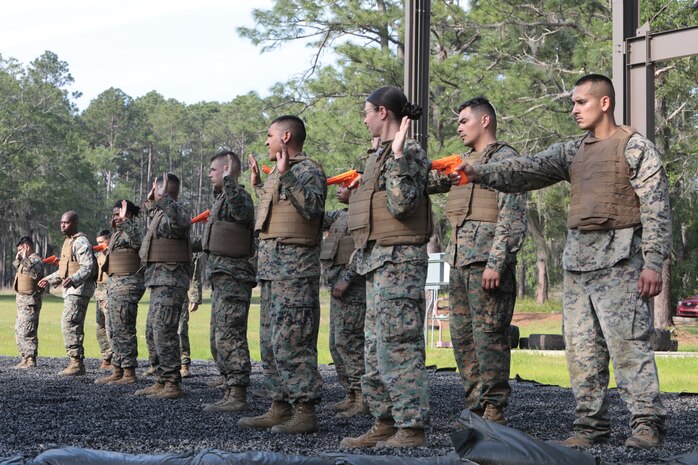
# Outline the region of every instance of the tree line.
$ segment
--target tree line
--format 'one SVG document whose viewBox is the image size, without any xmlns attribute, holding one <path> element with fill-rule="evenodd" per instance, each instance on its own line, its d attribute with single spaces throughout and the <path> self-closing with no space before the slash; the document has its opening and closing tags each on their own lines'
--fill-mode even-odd
<svg viewBox="0 0 698 465">
<path fill-rule="evenodd" d="M 269 121 L 280 114 L 299 114 L 308 125 L 307 153 L 322 162 L 328 176 L 360 166 L 370 142 L 360 114 L 365 98 L 373 89 L 385 85 L 403 86 L 404 24 L 403 2 L 395 0 L 276 0 L 269 9 L 254 10 L 255 26 L 236 31 L 264 50 L 295 40 L 306 40 L 316 59 L 301 79 L 280 80 L 264 98 L 253 92 L 232 97 L 229 102 L 204 102 L 188 105 L 153 91 L 135 99 L 117 88 L 106 89 L 80 113 L 66 88 L 73 82 L 68 64 L 49 51 L 26 65 L 0 55 L 0 203 L 2 249 L 0 283 L 10 285 L 15 244 L 20 235 L 32 234 L 42 254 L 50 254 L 62 244 L 58 223 L 62 211 L 75 209 L 80 213 L 81 229 L 91 235 L 108 224 L 110 207 L 117 198 L 128 198 L 140 203 L 148 193 L 152 177 L 169 170 L 183 179 L 181 199 L 194 214 L 208 208 L 212 198 L 207 176 L 209 155 L 225 145 L 243 156 L 242 184 L 249 183 L 246 153 L 254 153 L 264 164 L 266 149 L 263 145 Z M 611 74 L 611 1 L 561 0 L 523 3 L 516 0 L 445 0 L 432 3 L 429 132 L 428 153 L 431 159 L 465 151 L 456 133 L 456 108 L 462 101 L 482 94 L 492 101 L 499 115 L 499 139 L 510 143 L 522 154 L 533 154 L 552 143 L 581 135 L 570 114 L 571 83 L 588 72 Z M 674 252 L 665 272 L 671 291 L 658 306 L 665 316 L 678 298 L 698 292 L 698 227 L 695 216 L 697 161 L 697 60 L 686 58 L 656 68 L 656 139 L 671 181 L 671 198 L 674 215 Z M 518 260 L 519 294 L 533 294 L 540 303 L 561 283 L 561 252 L 565 239 L 569 185 L 561 184 L 529 194 L 529 234 Z M 667 2 L 641 1 L 642 22 L 647 21 L 654 32 L 695 25 L 697 13 L 689 0 Z M 449 241 L 451 226 L 442 214 L 445 196 L 434 196 L 443 245 Z M 327 208 L 338 207 L 332 197 Z"/>
</svg>

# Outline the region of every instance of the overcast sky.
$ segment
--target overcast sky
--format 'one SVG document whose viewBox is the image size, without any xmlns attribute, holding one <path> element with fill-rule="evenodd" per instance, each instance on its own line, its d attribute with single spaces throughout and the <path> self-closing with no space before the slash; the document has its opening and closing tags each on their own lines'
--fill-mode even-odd
<svg viewBox="0 0 698 465">
<path fill-rule="evenodd" d="M 237 37 L 237 26 L 253 26 L 252 9 L 271 7 L 271 0 L 124 0 L 117 2 L 93 0 L 14 0 L 0 2 L 0 54 L 6 59 L 12 56 L 26 65 L 47 50 L 56 53 L 60 59 L 68 63 L 75 82 L 72 89 L 84 93 L 76 102 L 83 111 L 91 100 L 110 87 L 118 87 L 134 99 L 154 89 L 164 96 L 189 104 L 204 101 L 230 101 L 236 96 L 253 90 L 265 96 L 273 83 L 299 76 L 309 67 L 313 51 L 302 44 L 287 44 L 277 50 L 263 54 L 247 40 Z"/>
</svg>

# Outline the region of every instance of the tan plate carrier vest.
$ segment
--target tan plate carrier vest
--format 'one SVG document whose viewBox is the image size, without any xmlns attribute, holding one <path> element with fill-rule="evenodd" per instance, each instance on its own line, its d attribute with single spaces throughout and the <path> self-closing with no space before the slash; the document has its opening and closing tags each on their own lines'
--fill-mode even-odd
<svg viewBox="0 0 698 465">
<path fill-rule="evenodd" d="M 72 238 L 65 238 L 61 253 L 58 272 L 60 277 L 64 279 L 76 273 L 80 268 L 80 264 L 75 258 L 72 252 L 72 245 L 78 237 L 87 237 L 84 233 L 77 232 Z M 93 276 L 95 272 L 93 268 Z"/>
<path fill-rule="evenodd" d="M 157 237 L 157 229 L 161 220 L 165 214 L 163 211 L 158 211 L 153 218 L 149 226 L 145 236 L 139 253 L 142 265 L 147 265 L 147 263 L 191 263 L 192 259 L 192 249 L 190 240 L 188 238 L 182 239 L 170 239 Z"/>
<path fill-rule="evenodd" d="M 456 238 L 457 228 L 461 228 L 466 221 L 477 221 L 491 223 L 498 223 L 499 208 L 497 200 L 497 193 L 493 190 L 487 189 L 478 184 L 466 183 L 466 184 L 452 187 L 449 192 L 445 208 L 445 212 L 453 227 L 453 237 Z M 487 146 L 483 154 L 471 151 L 464 160 L 472 165 L 482 165 L 487 164 L 498 150 L 505 146 L 510 147 L 508 144 L 496 142 Z"/>
<path fill-rule="evenodd" d="M 631 173 L 625 154 L 625 150 L 629 140 L 637 131 L 626 126 L 620 126 L 618 130 L 607 139 L 586 143 L 587 137 L 583 140 L 570 166 L 571 198 L 567 226 L 571 229 L 577 228 L 584 231 L 618 229 L 640 225 L 640 202 L 629 181 Z"/>
<path fill-rule="evenodd" d="M 309 221 L 299 214 L 289 199 L 280 199 L 280 175 L 276 167 L 271 173 L 265 184 L 259 204 L 255 225 L 255 232 L 258 232 L 258 237 L 263 240 L 270 239 L 276 239 L 278 243 L 311 246 L 318 245 L 321 235 L 322 217 L 313 219 Z M 290 159 L 291 165 L 307 160 L 322 168 L 318 162 L 303 156 Z"/>
<path fill-rule="evenodd" d="M 30 274 L 24 272 L 25 270 L 24 266 L 20 265 L 15 276 L 13 286 L 16 293 L 27 295 L 31 295 L 41 291 L 41 289 L 38 285 L 38 279 L 32 278 Z M 39 255 L 33 254 L 31 256 L 40 259 Z"/>
<path fill-rule="evenodd" d="M 377 191 L 378 187 L 380 174 L 388 156 L 392 151 L 391 146 L 384 146 L 384 150 L 378 155 L 371 155 L 368 160 L 361 184 L 356 191 L 350 198 L 348 226 L 354 240 L 355 248 L 364 248 L 369 241 L 375 240 L 380 246 L 405 245 L 422 245 L 427 243 L 433 229 L 430 198 L 426 193 L 422 193 L 416 210 L 407 218 L 397 219 L 387 210 L 388 200 L 386 191 Z"/>
<path fill-rule="evenodd" d="M 103 284 L 107 282 L 107 274 L 106 267 L 108 255 L 102 253 L 96 257 L 97 269 L 97 276 L 96 283 Z"/>
<path fill-rule="evenodd" d="M 217 218 L 223 201 L 215 203 L 213 207 L 204 231 L 202 242 L 202 249 L 214 255 L 236 258 L 248 258 L 254 256 L 254 246 L 252 225 L 219 220 Z"/>
<path fill-rule="evenodd" d="M 354 245 L 354 241 L 348 230 L 348 214 L 342 214 L 331 226 L 327 237 L 323 239 L 320 255 L 320 259 L 324 261 L 331 260 L 333 265 L 344 265 L 349 263 L 351 256 L 355 249 Z"/>
<path fill-rule="evenodd" d="M 105 267 L 108 276 L 127 276 L 135 274 L 141 267 L 141 260 L 137 251 L 129 246 L 124 248 L 114 249 L 110 248 Z"/>
</svg>

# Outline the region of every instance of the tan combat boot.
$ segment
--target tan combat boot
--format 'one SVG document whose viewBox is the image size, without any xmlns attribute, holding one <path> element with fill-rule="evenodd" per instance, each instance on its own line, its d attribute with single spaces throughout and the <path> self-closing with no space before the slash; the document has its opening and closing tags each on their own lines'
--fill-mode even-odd
<svg viewBox="0 0 698 465">
<path fill-rule="evenodd" d="M 76 376 L 85 375 L 85 368 L 82 359 L 71 356 L 69 365 L 63 370 L 58 373 L 59 376 Z"/>
<path fill-rule="evenodd" d="M 113 371 L 111 375 L 106 376 L 96 379 L 93 383 L 100 385 L 110 383 L 121 379 L 124 374 L 124 370 L 120 367 L 115 366 Z"/>
<path fill-rule="evenodd" d="M 495 406 L 491 404 L 486 404 L 486 405 L 482 418 L 488 421 L 503 425 L 508 424 L 505 418 L 503 409 L 499 407 Z"/>
<path fill-rule="evenodd" d="M 144 376 L 149 377 L 149 376 L 153 376 L 155 374 L 156 370 L 154 366 L 150 366 L 144 373 Z"/>
<path fill-rule="evenodd" d="M 103 370 L 110 370 L 114 368 L 112 364 L 111 363 L 110 359 L 103 359 L 101 363 L 99 368 Z"/>
<path fill-rule="evenodd" d="M 640 425 L 633 433 L 633 435 L 626 440 L 625 445 L 629 447 L 641 449 L 650 449 L 659 446 L 663 439 L 656 429 L 646 425 Z"/>
<path fill-rule="evenodd" d="M 31 356 L 27 356 L 25 360 L 25 364 L 24 369 L 32 369 L 37 367 L 36 358 L 37 357 Z"/>
<path fill-rule="evenodd" d="M 134 392 L 134 396 L 149 396 L 158 392 L 164 389 L 164 384 L 161 384 L 157 382 L 152 385 L 146 388 L 140 389 Z"/>
<path fill-rule="evenodd" d="M 180 374 L 182 378 L 190 378 L 191 376 L 191 374 L 190 369 L 188 364 L 182 364 L 180 370 Z"/>
<path fill-rule="evenodd" d="M 277 424 L 271 428 L 271 433 L 292 434 L 304 434 L 315 433 L 319 429 L 315 412 L 315 404 L 308 402 L 300 402 L 293 405 L 294 410 L 293 416 L 287 421 L 281 424 Z"/>
<path fill-rule="evenodd" d="M 347 448 L 368 448 L 376 446 L 378 442 L 386 440 L 397 433 L 397 428 L 394 427 L 394 421 L 391 417 L 390 419 L 377 419 L 376 421 L 369 431 L 358 437 L 345 437 L 340 443 L 340 447 Z"/>
<path fill-rule="evenodd" d="M 149 395 L 150 398 L 157 399 L 177 399 L 182 397 L 183 393 L 181 389 L 180 384 L 174 382 L 166 381 L 163 388 L 159 391 L 155 393 Z"/>
<path fill-rule="evenodd" d="M 288 402 L 280 401 L 273 401 L 270 408 L 264 415 L 253 417 L 242 417 L 237 423 L 238 427 L 254 429 L 267 429 L 286 422 L 293 417 L 292 407 Z"/>
<path fill-rule="evenodd" d="M 344 399 L 331 405 L 330 408 L 334 410 L 343 411 L 348 409 L 352 407 L 355 402 L 356 395 L 356 391 L 349 391 Z"/>
<path fill-rule="evenodd" d="M 370 410 L 368 404 L 365 400 L 361 392 L 362 391 L 354 391 L 354 403 L 347 409 L 338 413 L 336 416 L 338 418 L 347 418 L 357 416 L 362 416 L 370 414 Z"/>
<path fill-rule="evenodd" d="M 425 430 L 422 428 L 399 428 L 396 433 L 385 441 L 381 441 L 376 444 L 376 448 L 384 448 L 388 447 L 397 448 L 404 448 L 425 447 L 427 443 L 425 435 Z"/>
<path fill-rule="evenodd" d="M 204 411 L 213 412 L 234 412 L 246 410 L 248 408 L 248 404 L 246 400 L 246 396 L 247 386 L 234 386 L 227 389 L 223 399 L 217 402 L 210 404 L 204 404 Z"/>
<path fill-rule="evenodd" d="M 123 368 L 123 376 L 119 379 L 109 382 L 109 384 L 135 384 L 137 380 L 136 376 L 136 372 L 135 368 Z"/>
<path fill-rule="evenodd" d="M 20 362 L 12 368 L 18 369 L 22 369 L 26 368 L 26 362 L 28 357 L 26 357 L 22 356 Z"/>
<path fill-rule="evenodd" d="M 557 442 L 566 447 L 580 449 L 586 449 L 590 447 L 596 443 L 602 441 L 594 441 L 592 438 L 575 433 L 565 440 Z"/>
<path fill-rule="evenodd" d="M 219 377 L 212 380 L 206 382 L 206 385 L 210 387 L 219 387 L 224 385 L 225 381 L 223 377 Z"/>
</svg>

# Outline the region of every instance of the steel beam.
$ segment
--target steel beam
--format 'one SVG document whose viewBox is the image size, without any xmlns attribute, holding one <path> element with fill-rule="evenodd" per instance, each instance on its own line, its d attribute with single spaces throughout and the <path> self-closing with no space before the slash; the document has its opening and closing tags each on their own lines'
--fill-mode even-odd
<svg viewBox="0 0 698 465">
<path fill-rule="evenodd" d="M 429 102 L 429 71 L 431 0 L 405 0 L 405 46 L 404 85 L 405 93 L 409 101 L 420 105 L 423 110 L 422 118 L 412 123 L 412 136 L 426 151 L 428 142 Z"/>
</svg>

